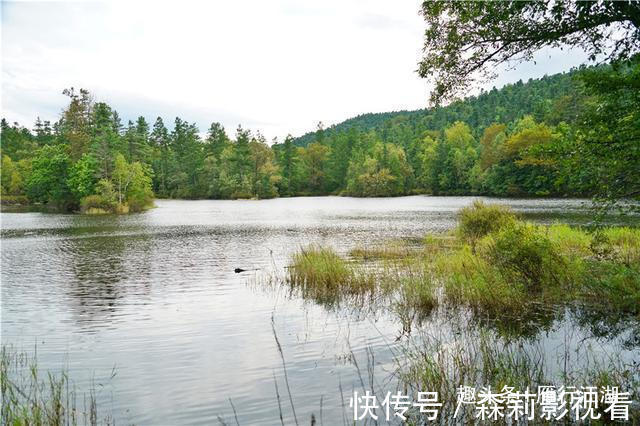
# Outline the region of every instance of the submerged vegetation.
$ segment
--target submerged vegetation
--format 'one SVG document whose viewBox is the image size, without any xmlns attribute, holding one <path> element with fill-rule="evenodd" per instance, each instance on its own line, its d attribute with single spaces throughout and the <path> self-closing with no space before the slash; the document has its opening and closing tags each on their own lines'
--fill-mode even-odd
<svg viewBox="0 0 640 426">
<path fill-rule="evenodd" d="M 397 357 L 398 369 L 397 374 L 402 386 L 413 392 L 426 390 L 438 391 L 444 403 L 443 416 L 452 418 L 459 386 L 489 386 L 499 390 L 506 385 L 522 389 L 548 385 L 601 386 L 618 386 L 631 392 L 634 401 L 640 394 L 640 365 L 610 354 L 603 358 L 587 347 L 566 348 L 557 360 L 526 337 L 536 336 L 541 329 L 549 329 L 554 320 L 577 308 L 576 318 L 591 325 L 599 335 L 606 326 L 601 317 L 625 318 L 628 324 L 640 321 L 640 229 L 627 227 L 585 229 L 562 224 L 538 225 L 524 221 L 507 207 L 485 204 L 479 201 L 459 212 L 458 227 L 448 233 L 427 235 L 422 241 L 400 242 L 353 248 L 345 258 L 330 249 L 314 246 L 295 254 L 289 270 L 288 284 L 295 288 L 304 287 L 300 295 L 330 306 L 353 301 L 354 295 L 367 296 L 355 299 L 357 303 L 371 302 L 379 308 L 384 299 L 388 310 L 400 320 L 405 335 L 428 318 L 446 323 L 439 336 L 420 336 L 420 343 L 404 349 Z M 640 413 L 632 406 L 631 421 L 640 421 Z M 473 419 L 473 412 L 463 409 L 462 417 Z M 472 323 L 485 324 L 490 327 L 473 327 Z M 424 333 L 424 328 L 418 327 L 417 333 Z"/>
<path fill-rule="evenodd" d="M 520 390 L 529 389 L 535 393 L 539 386 L 553 386 L 557 389 L 566 386 L 604 388 L 615 385 L 630 392 L 630 399 L 636 402 L 640 394 L 640 365 L 621 358 L 618 354 L 610 353 L 602 358 L 594 355 L 593 347 L 579 346 L 572 350 L 566 346 L 550 356 L 547 349 L 538 344 L 524 345 L 520 342 L 505 341 L 486 329 L 475 330 L 459 327 L 452 336 L 434 335 L 422 335 L 421 344 L 404 350 L 399 365 L 400 382 L 409 393 L 415 395 L 425 389 L 437 391 L 443 404 L 440 417 L 445 424 L 480 424 L 475 404 L 457 404 L 458 394 L 462 386 L 477 389 L 488 387 L 495 390 L 510 389 Z M 635 424 L 640 420 L 640 409 L 636 406 L 630 406 L 628 423 Z M 601 404 L 597 409 L 597 415 L 603 423 L 613 423 L 610 415 Z M 579 422 L 572 410 L 565 419 L 568 423 Z M 549 424 L 539 417 L 526 424 Z M 419 413 L 413 413 L 417 424 L 421 424 Z"/>
</svg>

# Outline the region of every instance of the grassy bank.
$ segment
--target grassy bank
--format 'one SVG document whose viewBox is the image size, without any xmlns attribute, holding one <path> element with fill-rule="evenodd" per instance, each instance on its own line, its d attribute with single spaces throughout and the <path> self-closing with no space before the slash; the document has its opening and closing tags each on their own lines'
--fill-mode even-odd
<svg viewBox="0 0 640 426">
<path fill-rule="evenodd" d="M 39 370 L 37 357 L 18 350 L 14 347 L 9 345 L 2 345 L 0 357 L 0 388 L 2 392 L 1 412 L 2 424 L 18 426 L 35 425 L 110 425 L 115 423 L 110 416 L 100 417 L 97 404 L 95 387 L 92 386 L 88 393 L 79 394 L 69 377 L 68 371 L 63 369 L 58 372 L 51 371 L 43 372 Z"/>
</svg>

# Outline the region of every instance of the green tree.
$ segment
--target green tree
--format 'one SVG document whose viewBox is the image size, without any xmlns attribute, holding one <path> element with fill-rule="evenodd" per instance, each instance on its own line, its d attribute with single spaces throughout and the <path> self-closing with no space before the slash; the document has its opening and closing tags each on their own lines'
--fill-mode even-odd
<svg viewBox="0 0 640 426">
<path fill-rule="evenodd" d="M 95 104 L 93 111 L 93 118 L 90 151 L 91 155 L 95 158 L 97 165 L 97 172 L 98 178 L 110 178 L 113 170 L 113 163 L 115 154 L 120 151 L 120 135 L 114 131 L 112 120 L 113 118 L 112 109 L 106 104 L 101 102 Z"/>
<path fill-rule="evenodd" d="M 230 142 L 224 128 L 221 124 L 217 122 L 213 122 L 210 127 L 208 131 L 207 136 L 205 140 L 206 145 L 207 155 L 213 155 L 217 161 L 219 160 L 222 152 L 229 144 Z"/>
<path fill-rule="evenodd" d="M 26 194 L 32 202 L 50 203 L 64 209 L 73 205 L 74 201 L 72 194 L 67 183 L 71 160 L 63 146 L 44 146 L 38 150 L 32 162 L 32 171 L 26 186 Z"/>
<path fill-rule="evenodd" d="M 580 75 L 586 90 L 594 95 L 585 106 L 585 110 L 578 128 L 577 145 L 572 157 L 570 173 L 579 174 L 585 169 L 590 172 L 583 180 L 577 183 L 579 188 L 594 194 L 599 206 L 605 210 L 618 204 L 620 200 L 631 199 L 640 200 L 640 113 L 640 54 L 630 60 L 619 62 L 607 67 L 584 70 Z"/>
<path fill-rule="evenodd" d="M 23 195 L 25 190 L 25 185 L 31 173 L 31 163 L 30 159 L 23 159 L 15 163 L 8 155 L 2 155 L 2 163 L 0 171 L 1 175 L 1 194 L 18 195 Z"/>
<path fill-rule="evenodd" d="M 3 153 L 10 156 L 12 160 L 19 160 L 23 158 L 28 158 L 32 156 L 33 151 L 37 150 L 38 145 L 29 131 L 29 130 L 15 123 L 11 126 L 4 118 L 0 122 L 0 137 Z"/>
<path fill-rule="evenodd" d="M 173 161 L 173 156 L 170 147 L 170 140 L 169 133 L 161 117 L 157 117 L 150 136 L 150 144 L 152 145 L 154 152 L 152 165 L 156 182 L 154 186 L 164 196 L 168 195 L 168 186 L 170 167 Z"/>
<path fill-rule="evenodd" d="M 139 162 L 128 163 L 123 155 L 118 153 L 115 158 L 115 163 L 113 176 L 113 180 L 117 196 L 118 205 L 121 206 L 126 202 L 131 212 L 140 211 L 149 206 L 153 199 L 153 194 L 148 170 Z"/>
<path fill-rule="evenodd" d="M 240 126 L 237 127 L 236 138 L 233 144 L 227 151 L 226 161 L 228 161 L 229 169 L 227 176 L 232 181 L 230 182 L 232 190 L 231 195 L 234 199 L 239 197 L 244 198 L 250 197 L 252 192 L 250 179 L 252 166 L 250 156 L 250 152 L 249 143 L 251 139 L 251 135 L 249 131 L 244 129 Z"/>
<path fill-rule="evenodd" d="M 311 192 L 316 194 L 324 192 L 326 183 L 326 175 L 325 166 L 330 153 L 330 148 L 324 144 L 316 143 L 311 143 L 302 153 L 302 158 L 306 173 L 308 187 Z"/>
<path fill-rule="evenodd" d="M 264 138 L 259 134 L 249 143 L 250 156 L 252 167 L 252 175 L 251 180 L 253 195 L 258 198 L 272 198 L 277 196 L 277 185 L 281 178 L 277 165 L 275 163 L 274 153 L 266 143 Z"/>
<path fill-rule="evenodd" d="M 88 154 L 84 154 L 77 162 L 70 167 L 67 181 L 67 185 L 71 193 L 76 201 L 80 201 L 82 198 L 95 193 L 95 186 L 98 180 L 97 175 L 97 171 L 98 165 L 94 157 Z"/>
<path fill-rule="evenodd" d="M 77 93 L 72 86 L 70 89 L 65 89 L 62 93 L 70 98 L 70 102 L 67 108 L 63 113 L 59 126 L 60 133 L 65 142 L 69 147 L 69 151 L 72 159 L 76 160 L 89 151 L 91 134 L 91 124 L 93 117 L 93 101 L 88 91 L 84 89 L 80 89 Z"/>
<path fill-rule="evenodd" d="M 282 172 L 282 195 L 292 196 L 296 191 L 295 178 L 294 174 L 295 172 L 297 153 L 293 143 L 293 138 L 289 133 L 283 142 L 281 161 L 280 161 Z"/>
<path fill-rule="evenodd" d="M 420 64 L 419 71 L 420 75 L 435 81 L 435 89 L 432 93 L 432 101 L 438 102 L 456 95 L 469 86 L 480 73 L 481 78 L 494 77 L 497 65 L 507 62 L 530 60 L 535 52 L 546 46 L 577 46 L 587 51 L 592 61 L 604 55 L 610 60 L 627 59 L 640 50 L 640 1 L 583 1 L 571 0 L 551 3 L 534 1 L 490 1 L 486 2 L 470 1 L 423 1 L 422 14 L 427 25 L 424 41 L 425 56 Z"/>
<path fill-rule="evenodd" d="M 149 143 L 149 126 L 146 120 L 142 115 L 136 120 L 135 125 L 130 121 L 125 137 L 126 138 L 127 154 L 128 161 L 134 162 L 136 161 L 149 162 L 151 154 Z"/>
<path fill-rule="evenodd" d="M 409 177 L 413 174 L 403 149 L 396 145 L 377 142 L 370 149 L 363 159 L 354 159 L 349 166 L 346 192 L 351 195 L 372 197 L 381 196 L 394 196 L 406 194 L 409 189 Z"/>
</svg>

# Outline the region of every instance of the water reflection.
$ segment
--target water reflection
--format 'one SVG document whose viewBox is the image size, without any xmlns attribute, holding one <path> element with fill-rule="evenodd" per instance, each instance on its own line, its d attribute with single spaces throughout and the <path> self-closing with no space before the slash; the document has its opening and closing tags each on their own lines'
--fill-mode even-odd
<svg viewBox="0 0 640 426">
<path fill-rule="evenodd" d="M 128 297 L 138 296 L 143 304 L 151 291 L 151 264 L 153 256 L 150 237 L 146 235 L 126 238 L 120 237 L 73 238 L 61 240 L 58 245 L 61 253 L 62 268 L 72 271 L 73 276 L 67 281 L 68 307 L 74 318 L 79 324 L 81 330 L 91 331 L 95 327 L 110 325 L 122 300 Z M 83 231 L 75 236 L 87 235 Z"/>
<path fill-rule="evenodd" d="M 605 341 L 610 341 L 618 338 L 623 348 L 628 350 L 640 348 L 640 318 L 627 314 L 619 312 L 613 312 L 592 307 L 577 305 L 570 308 L 570 312 L 576 323 L 580 327 L 588 329 L 593 337 Z"/>
<path fill-rule="evenodd" d="M 425 233 L 445 231 L 455 225 L 455 211 L 471 202 L 471 197 L 415 197 L 393 199 L 307 198 L 255 201 L 157 201 L 158 208 L 138 215 L 97 217 L 35 213 L 2 213 L 2 286 L 1 317 L 2 341 L 30 348 L 37 337 L 42 370 L 67 365 L 78 386 L 110 377 L 115 364 L 117 371 L 110 390 L 98 395 L 99 402 L 112 409 L 117 422 L 141 424 L 211 424 L 220 415 L 233 422 L 229 401 L 232 397 L 241 424 L 280 423 L 274 381 L 284 390 L 282 363 L 271 328 L 271 315 L 275 312 L 275 328 L 283 349 L 298 418 L 308 420 L 323 400 L 325 424 L 343 423 L 341 388 L 345 396 L 362 385 L 351 359 L 365 367 L 374 354 L 375 381 L 381 387 L 392 386 L 398 346 L 423 333 L 441 331 L 451 337 L 469 325 L 488 328 L 508 340 L 524 335 L 552 349 L 564 341 L 564 333 L 575 333 L 581 339 L 604 339 L 606 347 L 618 349 L 618 339 L 624 342 L 621 353 L 638 358 L 637 328 L 628 329 L 624 319 L 612 323 L 576 309 L 532 312 L 523 323 L 477 317 L 468 312 L 448 313 L 440 309 L 416 311 L 408 330 L 392 309 L 361 311 L 344 304 L 331 310 L 283 290 L 263 288 L 255 285 L 264 276 L 283 273 L 294 251 L 313 242 L 332 246 L 344 255 L 352 248 L 393 238 L 420 239 Z M 581 200 L 499 200 L 538 220 L 547 221 L 583 209 Z M 284 408 L 285 423 L 293 420 L 289 409 Z M 235 274 L 235 267 L 258 270 Z M 577 324 L 577 332 L 568 331 Z"/>
</svg>

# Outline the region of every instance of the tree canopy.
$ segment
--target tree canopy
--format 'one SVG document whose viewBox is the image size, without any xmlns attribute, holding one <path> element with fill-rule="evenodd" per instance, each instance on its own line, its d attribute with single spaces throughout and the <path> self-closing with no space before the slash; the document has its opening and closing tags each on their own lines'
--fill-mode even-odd
<svg viewBox="0 0 640 426">
<path fill-rule="evenodd" d="M 637 197 L 640 193 L 639 152 L 640 129 L 639 64 L 637 56 L 614 64 L 580 69 L 526 82 L 521 81 L 446 105 L 423 110 L 361 115 L 327 128 L 323 126 L 299 138 L 288 137 L 270 145 L 261 133 L 239 126 L 231 136 L 220 123 L 213 122 L 203 134 L 197 125 L 177 116 L 168 126 L 161 117 L 149 122 L 142 115 L 124 125 L 116 109 L 103 102 L 94 102 L 87 91 L 74 92 L 59 120 L 53 124 L 36 119 L 33 130 L 2 120 L 0 128 L 2 140 L 2 195 L 26 195 L 33 202 L 47 203 L 68 210 L 136 211 L 144 209 L 155 197 L 224 199 L 333 194 L 372 197 L 413 194 L 523 196 L 593 196 L 609 205 L 619 199 Z"/>
<path fill-rule="evenodd" d="M 419 66 L 419 75 L 436 83 L 430 99 L 435 103 L 454 98 L 470 85 L 477 78 L 494 78 L 496 71 L 496 65 L 533 59 L 533 53 L 546 46 L 572 46 L 584 49 L 592 60 L 601 59 L 610 62 L 628 59 L 640 51 L 640 0 L 610 1 L 580 1 L 574 0 L 549 2 L 512 0 L 508 1 L 424 1 L 421 10 L 427 26 L 424 38 L 424 56 Z"/>
</svg>

